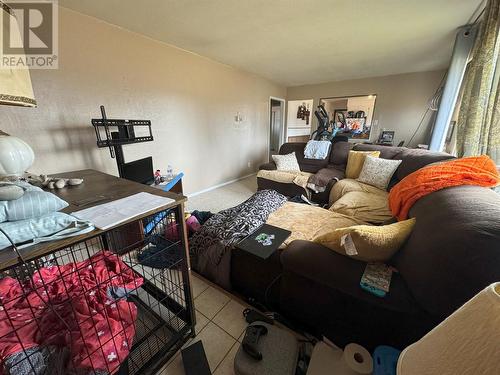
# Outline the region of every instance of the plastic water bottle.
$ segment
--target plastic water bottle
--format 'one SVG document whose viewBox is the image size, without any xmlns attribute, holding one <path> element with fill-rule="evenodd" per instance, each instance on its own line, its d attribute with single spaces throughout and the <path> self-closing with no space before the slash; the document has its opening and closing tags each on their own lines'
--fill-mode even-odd
<svg viewBox="0 0 500 375">
<path fill-rule="evenodd" d="M 170 180 L 174 178 L 173 169 L 173 167 L 169 164 L 167 167 L 167 179 Z"/>
</svg>

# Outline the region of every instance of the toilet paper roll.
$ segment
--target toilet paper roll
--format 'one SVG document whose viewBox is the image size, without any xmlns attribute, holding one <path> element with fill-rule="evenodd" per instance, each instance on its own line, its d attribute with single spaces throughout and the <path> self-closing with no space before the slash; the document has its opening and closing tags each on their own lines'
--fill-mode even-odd
<svg viewBox="0 0 500 375">
<path fill-rule="evenodd" d="M 346 346 L 343 352 L 340 348 L 334 348 L 320 341 L 314 348 L 307 372 L 307 375 L 368 375 L 373 373 L 373 361 L 369 352 L 361 346 L 353 343 Z"/>
<path fill-rule="evenodd" d="M 343 354 L 341 359 L 343 363 L 348 367 L 346 368 L 353 372 L 346 372 L 346 374 L 357 374 L 355 375 L 361 374 L 365 375 L 368 374 L 372 374 L 373 368 L 373 361 L 371 356 L 369 352 L 363 347 L 354 343 L 352 343 L 347 345 L 344 349 Z"/>
</svg>

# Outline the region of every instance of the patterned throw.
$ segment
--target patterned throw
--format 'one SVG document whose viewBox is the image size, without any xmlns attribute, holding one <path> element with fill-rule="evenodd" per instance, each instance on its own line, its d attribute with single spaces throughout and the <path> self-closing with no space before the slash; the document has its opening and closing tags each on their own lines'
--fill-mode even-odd
<svg viewBox="0 0 500 375">
<path fill-rule="evenodd" d="M 206 277 L 226 288 L 230 288 L 230 254 L 234 244 L 240 241 L 266 222 L 268 215 L 281 207 L 287 201 L 286 197 L 272 190 L 260 190 L 244 202 L 236 206 L 222 211 L 212 216 L 191 239 L 189 244 L 192 264 L 195 269 Z"/>
<path fill-rule="evenodd" d="M 450 187 L 465 185 L 473 185 L 487 187 L 494 187 L 500 185 L 500 175 L 492 159 L 485 155 L 481 155 L 483 156 L 463 158 L 445 162 L 438 165 L 433 165 L 422 168 L 407 176 L 392 188 L 389 195 L 389 205 L 392 212 L 400 221 L 406 219 L 411 208 L 417 200 L 435 191 Z"/>
</svg>

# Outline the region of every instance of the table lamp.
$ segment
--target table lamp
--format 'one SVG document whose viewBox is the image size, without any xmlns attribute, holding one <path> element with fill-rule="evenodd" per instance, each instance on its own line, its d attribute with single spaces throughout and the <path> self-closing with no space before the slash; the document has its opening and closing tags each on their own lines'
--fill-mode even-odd
<svg viewBox="0 0 500 375">
<path fill-rule="evenodd" d="M 408 347 L 401 353 L 397 366 L 397 375 L 487 375 L 500 373 L 500 281 L 490 285 L 466 303 L 421 339 Z"/>
<path fill-rule="evenodd" d="M 0 66 L 0 104 L 5 105 L 35 107 L 37 104 L 33 92 L 29 69 L 25 66 L 14 66 L 12 67 Z M 30 146 L 19 138 L 7 134 L 0 130 L 0 179 L 5 177 L 18 176 L 22 174 L 33 164 L 34 158 L 34 153 Z M 21 38 L 14 13 L 6 4 L 0 1 L 0 40 L 4 40 L 4 35 L 8 32 L 11 43 L 20 43 Z M 3 22 L 8 18 L 10 22 Z M 4 57 L 3 56 L 0 50 L 0 57 Z"/>
</svg>

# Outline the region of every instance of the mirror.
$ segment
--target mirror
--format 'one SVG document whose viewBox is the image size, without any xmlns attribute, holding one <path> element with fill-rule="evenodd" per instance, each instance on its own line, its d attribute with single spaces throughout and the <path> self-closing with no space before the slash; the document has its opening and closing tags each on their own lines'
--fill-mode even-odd
<svg viewBox="0 0 500 375">
<path fill-rule="evenodd" d="M 324 106 L 330 122 L 330 130 L 334 136 L 346 136 L 351 139 L 369 140 L 373 122 L 373 116 L 375 105 L 376 95 L 363 95 L 361 96 L 336 97 L 320 99 L 320 104 Z"/>
</svg>

